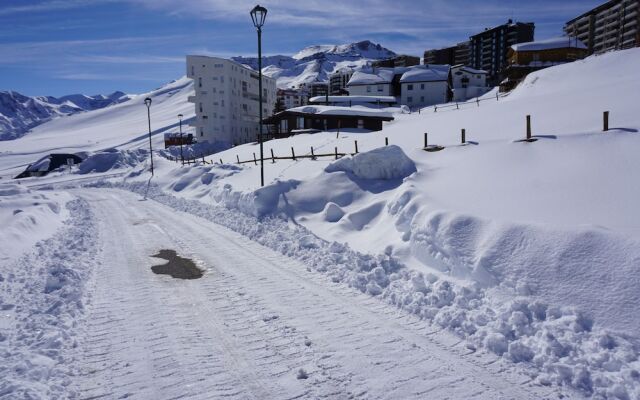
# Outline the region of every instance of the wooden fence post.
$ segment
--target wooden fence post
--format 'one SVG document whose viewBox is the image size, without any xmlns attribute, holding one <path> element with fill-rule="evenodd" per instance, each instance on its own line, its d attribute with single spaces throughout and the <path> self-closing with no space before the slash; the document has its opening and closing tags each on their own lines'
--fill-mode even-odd
<svg viewBox="0 0 640 400">
<path fill-rule="evenodd" d="M 224 164 L 223 160 L 220 158 L 220 164 Z"/>
<path fill-rule="evenodd" d="M 312 145 L 311 148 L 311 155 L 313 160 L 316 158 L 314 154 L 314 150 Z"/>
<path fill-rule="evenodd" d="M 240 160 L 238 155 L 236 155 L 237 160 L 237 164 L 240 164 Z"/>
<path fill-rule="evenodd" d="M 437 106 L 438 105 L 434 106 L 434 112 L 437 112 Z"/>
<path fill-rule="evenodd" d="M 335 150 L 335 158 L 337 161 L 338 157 L 338 149 L 336 145 Z"/>
<path fill-rule="evenodd" d="M 456 109 L 459 109 L 459 105 L 457 101 L 456 104 Z"/>
<path fill-rule="evenodd" d="M 426 131 L 424 134 L 424 148 L 427 148 L 428 144 L 428 134 Z"/>
<path fill-rule="evenodd" d="M 531 139 L 532 134 L 531 133 L 531 117 L 532 116 L 528 115 L 526 117 L 526 138 L 527 140 Z"/>
<path fill-rule="evenodd" d="M 255 152 L 253 152 L 254 164 L 257 165 L 257 161 Z"/>
<path fill-rule="evenodd" d="M 480 106 L 480 102 L 478 97 L 476 97 L 477 106 L 479 107 Z"/>
<path fill-rule="evenodd" d="M 605 132 L 609 130 L 609 111 L 605 111 L 604 113 L 603 111 L 603 131 L 605 131 Z"/>
<path fill-rule="evenodd" d="M 499 101 L 499 92 L 496 92 L 496 100 Z"/>
<path fill-rule="evenodd" d="M 461 130 L 461 143 L 464 144 L 466 143 L 466 132 L 464 128 L 462 129 Z"/>
<path fill-rule="evenodd" d="M 271 155 L 272 163 L 275 163 L 275 160 L 274 153 L 273 149 L 270 149 Z"/>
<path fill-rule="evenodd" d="M 292 158 L 295 162 L 296 159 L 293 145 L 291 148 L 292 154 Z"/>
<path fill-rule="evenodd" d="M 358 144 L 357 140 L 354 140 L 355 148 L 355 152 L 357 155 L 358 151 Z"/>
<path fill-rule="evenodd" d="M 389 146 L 387 145 L 389 144 L 388 137 L 385 137 L 385 146 Z"/>
</svg>

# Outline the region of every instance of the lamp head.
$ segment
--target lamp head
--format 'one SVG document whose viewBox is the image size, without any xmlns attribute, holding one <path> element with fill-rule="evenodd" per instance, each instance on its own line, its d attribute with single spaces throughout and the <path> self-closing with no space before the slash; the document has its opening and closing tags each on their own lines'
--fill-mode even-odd
<svg viewBox="0 0 640 400">
<path fill-rule="evenodd" d="M 150 106 L 152 102 L 151 98 L 147 97 L 148 98 L 145 98 L 144 102 L 147 107 L 151 107 Z"/>
<path fill-rule="evenodd" d="M 183 118 L 183 114 L 178 114 L 178 118 L 182 119 Z"/>
<path fill-rule="evenodd" d="M 266 17 L 267 13 L 267 9 L 259 5 L 257 5 L 251 10 L 250 14 L 254 25 L 257 29 L 261 29 L 261 28 L 264 24 Z"/>
</svg>

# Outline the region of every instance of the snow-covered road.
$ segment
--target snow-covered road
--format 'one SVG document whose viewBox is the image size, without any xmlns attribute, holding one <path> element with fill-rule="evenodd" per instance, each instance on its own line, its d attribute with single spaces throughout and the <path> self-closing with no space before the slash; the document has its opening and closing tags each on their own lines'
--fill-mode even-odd
<svg viewBox="0 0 640 400">
<path fill-rule="evenodd" d="M 421 398 L 500 398 L 537 399 L 555 396 L 550 389 L 531 385 L 527 377 L 509 369 L 501 360 L 471 353 L 446 332 L 435 332 L 424 323 L 392 307 L 307 270 L 303 265 L 259 245 L 223 227 L 125 191 L 84 189 L 75 193 L 92 205 L 99 232 L 95 243 L 101 250 L 90 291 L 91 303 L 88 308 L 75 362 L 80 398 L 131 398 L 150 399 L 196 398 L 376 398 L 400 399 Z M 202 279 L 180 280 L 152 273 L 150 267 L 162 261 L 149 257 L 161 249 L 175 249 L 180 255 L 194 259 L 206 272 Z"/>
</svg>

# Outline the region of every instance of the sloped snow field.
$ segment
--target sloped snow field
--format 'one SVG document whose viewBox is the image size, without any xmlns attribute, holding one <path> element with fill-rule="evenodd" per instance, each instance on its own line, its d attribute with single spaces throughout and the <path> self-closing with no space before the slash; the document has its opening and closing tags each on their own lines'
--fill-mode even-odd
<svg viewBox="0 0 640 400">
<path fill-rule="evenodd" d="M 251 161 L 259 146 L 249 143 L 206 157 L 217 164 L 182 166 L 161 157 L 177 150 L 157 153 L 155 178 L 149 180 L 145 135 L 146 111 L 139 96 L 117 106 L 48 122 L 23 138 L 9 142 L 11 147 L 0 155 L 0 170 L 9 175 L 55 148 L 71 149 L 78 134 L 91 131 L 91 145 L 77 147 L 89 153 L 89 160 L 71 173 L 61 170 L 45 178 L 23 180 L 26 186 L 57 189 L 32 192 L 71 197 L 65 189 L 82 187 L 74 195 L 98 188 L 121 188 L 222 226 L 302 264 L 325 282 L 349 287 L 423 321 L 426 336 L 455 337 L 449 351 L 491 358 L 501 366 L 494 374 L 524 373 L 527 393 L 503 392 L 507 398 L 559 396 L 640 400 L 640 315 L 637 311 L 640 300 L 640 176 L 640 120 L 636 112 L 640 82 L 634 77 L 640 65 L 640 49 L 610 53 L 531 74 L 521 86 L 503 98 L 489 92 L 481 102 L 408 114 L 398 108 L 382 132 L 332 131 L 265 142 L 266 154 L 311 154 L 355 151 L 356 142 L 360 153 L 352 157 L 265 161 L 266 187 L 258 188 L 260 168 L 250 163 L 235 165 L 236 157 Z M 174 128 L 173 114 L 188 112 L 189 85 L 184 79 L 150 93 L 163 112 L 154 131 L 154 144 L 159 145 L 161 133 Z M 18 364 L 20 342 L 15 342 L 11 324 L 1 332 L 15 349 L 14 363 Z M 517 142 L 525 136 L 525 115 L 531 115 L 535 143 Z M 441 152 L 422 151 L 425 131 L 431 144 L 446 146 Z M 610 131 L 602 133 L 602 111 L 610 111 Z M 446 383 L 454 397 L 470 395 L 457 391 L 465 383 Z M 6 192 L 24 199 L 26 194 L 12 186 Z M 469 144 L 459 145 L 459 134 L 464 127 Z M 80 281 L 86 281 L 84 264 L 77 267 Z M 363 397 L 392 396 L 373 390 Z M 22 301 L 39 304 L 35 293 Z M 404 396 L 420 398 L 417 393 L 399 392 Z M 491 390 L 476 396 L 491 399 Z M 390 373 L 397 389 L 400 377 Z M 77 321 L 83 319 L 82 307 L 78 307 Z M 46 387 L 47 379 L 35 379 Z"/>
</svg>

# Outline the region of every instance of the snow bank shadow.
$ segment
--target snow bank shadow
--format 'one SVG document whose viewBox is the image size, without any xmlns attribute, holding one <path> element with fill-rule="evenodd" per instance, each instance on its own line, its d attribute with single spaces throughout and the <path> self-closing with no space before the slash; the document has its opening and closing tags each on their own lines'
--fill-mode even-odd
<svg viewBox="0 0 640 400">
<path fill-rule="evenodd" d="M 191 259 L 185 258 L 177 255 L 176 251 L 172 250 L 164 249 L 158 252 L 158 254 L 153 255 L 150 257 L 160 258 L 168 261 L 167 263 L 153 266 L 151 268 L 155 274 L 165 274 L 178 279 L 197 279 L 202 277 L 203 273 L 195 264 Z"/>
</svg>

